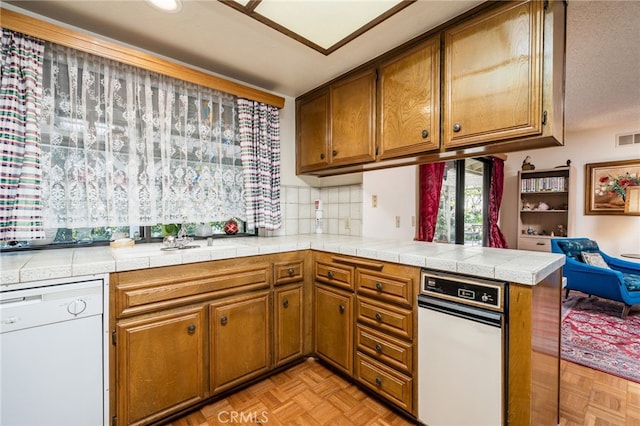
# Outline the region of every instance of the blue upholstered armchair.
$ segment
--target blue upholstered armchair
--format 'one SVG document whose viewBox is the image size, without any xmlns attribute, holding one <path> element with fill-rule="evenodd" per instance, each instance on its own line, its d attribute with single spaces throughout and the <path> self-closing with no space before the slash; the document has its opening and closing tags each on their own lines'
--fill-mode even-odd
<svg viewBox="0 0 640 426">
<path fill-rule="evenodd" d="M 621 318 L 625 318 L 632 306 L 640 303 L 640 263 L 623 260 L 609 256 L 600 250 L 596 242 L 586 238 L 551 238 L 551 245 L 552 252 L 566 255 L 566 262 L 563 268 L 563 274 L 567 279 L 567 283 L 565 297 L 568 297 L 570 290 L 577 290 L 587 294 L 624 303 Z M 602 266 L 594 266 L 600 263 Z"/>
</svg>

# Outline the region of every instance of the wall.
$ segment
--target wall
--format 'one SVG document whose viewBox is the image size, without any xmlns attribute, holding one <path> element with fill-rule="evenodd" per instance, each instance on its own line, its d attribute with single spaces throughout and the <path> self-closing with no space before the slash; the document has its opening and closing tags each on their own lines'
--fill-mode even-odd
<svg viewBox="0 0 640 426">
<path fill-rule="evenodd" d="M 640 159 L 640 145 L 616 147 L 616 135 L 621 133 L 638 132 L 640 123 L 636 122 L 613 127 L 569 133 L 565 134 L 565 146 L 521 152 L 510 153 L 505 164 L 505 181 L 500 223 L 510 248 L 516 248 L 518 218 L 517 214 L 518 202 L 517 173 L 521 167 L 523 159 L 528 155 L 537 169 L 551 168 L 565 164 L 567 159 L 571 160 L 573 180 L 570 184 L 574 196 L 570 215 L 573 222 L 573 233 L 569 236 L 583 236 L 596 240 L 603 251 L 615 256 L 625 253 L 640 253 L 640 216 L 600 215 L 584 215 L 585 164 L 618 160 Z"/>
<path fill-rule="evenodd" d="M 381 238 L 391 238 L 408 241 L 413 240 L 415 235 L 416 197 L 416 180 L 417 166 L 406 166 L 369 172 L 364 173 L 362 189 L 363 196 L 362 211 L 363 209 L 362 235 L 366 237 Z M 377 201 L 377 207 L 373 207 L 372 198 L 375 194 Z M 396 217 L 399 217 L 399 226 L 396 226 Z"/>
</svg>

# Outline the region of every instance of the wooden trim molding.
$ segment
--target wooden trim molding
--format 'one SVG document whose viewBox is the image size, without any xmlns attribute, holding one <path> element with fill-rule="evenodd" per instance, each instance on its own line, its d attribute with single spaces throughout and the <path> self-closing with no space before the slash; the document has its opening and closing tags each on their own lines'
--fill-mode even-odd
<svg viewBox="0 0 640 426">
<path fill-rule="evenodd" d="M 271 105 L 280 108 L 284 107 L 284 98 L 276 95 L 181 65 L 152 55 L 80 32 L 31 17 L 4 8 L 0 8 L 0 26 L 57 44 L 93 54 L 129 65 L 134 66 L 216 90 Z"/>
<path fill-rule="evenodd" d="M 308 39 L 284 26 L 262 15 L 256 10 L 263 0 L 251 0 L 245 5 L 233 0 L 218 0 L 223 4 L 228 6 L 287 36 L 300 43 L 309 47 L 326 56 L 327 56 L 358 37 L 407 7 L 418 0 L 402 0 L 394 6 L 345 37 L 327 48 L 321 46 Z"/>
</svg>

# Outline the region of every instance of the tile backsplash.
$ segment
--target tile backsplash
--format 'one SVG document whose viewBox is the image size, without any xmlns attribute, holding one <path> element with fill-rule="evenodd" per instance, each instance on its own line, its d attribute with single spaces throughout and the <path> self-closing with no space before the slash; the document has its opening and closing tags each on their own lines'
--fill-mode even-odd
<svg viewBox="0 0 640 426">
<path fill-rule="evenodd" d="M 330 234 L 360 236 L 362 232 L 362 184 L 349 185 L 321 188 L 290 186 L 281 186 L 282 227 L 278 230 L 259 234 L 266 236 L 278 236 L 315 233 L 315 208 L 314 203 L 316 199 L 322 200 L 322 229 L 324 234 Z"/>
</svg>

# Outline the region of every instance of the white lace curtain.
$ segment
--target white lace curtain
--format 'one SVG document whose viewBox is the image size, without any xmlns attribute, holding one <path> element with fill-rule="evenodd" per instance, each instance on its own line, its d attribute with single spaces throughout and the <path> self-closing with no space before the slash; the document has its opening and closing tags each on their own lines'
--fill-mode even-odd
<svg viewBox="0 0 640 426">
<path fill-rule="evenodd" d="M 40 188 L 41 180 L 40 157 L 40 135 L 38 121 L 40 114 L 40 101 L 42 94 L 42 68 L 44 44 L 39 40 L 2 28 L 0 82 L 0 150 L 2 154 L 0 158 L 0 241 L 26 240 L 44 237 Z"/>
<path fill-rule="evenodd" d="M 87 227 L 139 225 L 153 225 L 158 223 L 205 222 L 235 218 L 246 220 L 246 215 L 240 142 L 236 124 L 235 97 L 226 94 L 47 42 L 45 49 L 42 113 L 43 193 L 46 227 Z"/>
</svg>

